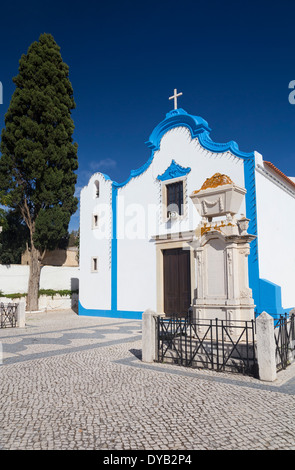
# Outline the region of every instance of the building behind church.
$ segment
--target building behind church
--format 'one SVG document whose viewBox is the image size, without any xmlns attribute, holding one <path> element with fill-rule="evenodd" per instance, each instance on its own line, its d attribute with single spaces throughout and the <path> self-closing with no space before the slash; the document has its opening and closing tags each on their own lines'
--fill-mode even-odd
<svg viewBox="0 0 295 470">
<path fill-rule="evenodd" d="M 149 308 L 159 313 L 170 314 L 185 314 L 196 295 L 196 262 L 193 249 L 188 243 L 196 233 L 201 219 L 194 207 L 190 195 L 202 187 L 203 183 L 217 173 L 228 177 L 238 186 L 246 189 L 246 194 L 240 209 L 240 215 L 250 219 L 248 233 L 255 235 L 248 258 L 249 285 L 252 290 L 256 313 L 266 311 L 272 315 L 276 315 L 294 307 L 295 251 L 294 237 L 295 229 L 295 178 L 287 177 L 270 162 L 264 160 L 258 152 L 243 152 L 235 142 L 217 143 L 210 138 L 211 130 L 207 122 L 199 116 L 190 115 L 182 109 L 173 109 L 154 129 L 146 143 L 150 150 L 150 158 L 141 168 L 131 171 L 129 179 L 119 184 L 103 173 L 95 173 L 81 192 L 80 207 L 80 275 L 79 314 L 140 319 L 144 311 Z"/>
</svg>

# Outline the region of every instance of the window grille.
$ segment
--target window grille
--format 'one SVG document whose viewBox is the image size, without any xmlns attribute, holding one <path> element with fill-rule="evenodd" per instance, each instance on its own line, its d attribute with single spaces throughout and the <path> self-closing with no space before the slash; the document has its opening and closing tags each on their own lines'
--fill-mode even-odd
<svg viewBox="0 0 295 470">
<path fill-rule="evenodd" d="M 182 215 L 183 211 L 183 181 L 177 181 L 179 182 L 171 183 L 166 185 L 167 197 L 167 215 L 169 218 L 169 212 L 173 211 L 177 211 L 179 215 Z"/>
</svg>

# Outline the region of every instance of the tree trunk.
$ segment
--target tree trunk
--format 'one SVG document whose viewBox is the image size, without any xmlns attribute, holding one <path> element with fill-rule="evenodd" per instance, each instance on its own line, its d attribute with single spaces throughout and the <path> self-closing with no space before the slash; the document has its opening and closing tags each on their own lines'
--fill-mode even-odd
<svg viewBox="0 0 295 470">
<path fill-rule="evenodd" d="M 28 291 L 26 307 L 26 311 L 34 311 L 38 310 L 38 303 L 39 305 L 38 297 L 40 278 L 41 269 L 40 256 L 39 250 L 38 250 L 33 246 L 31 246 L 30 257 L 30 269 L 29 278 Z"/>
</svg>

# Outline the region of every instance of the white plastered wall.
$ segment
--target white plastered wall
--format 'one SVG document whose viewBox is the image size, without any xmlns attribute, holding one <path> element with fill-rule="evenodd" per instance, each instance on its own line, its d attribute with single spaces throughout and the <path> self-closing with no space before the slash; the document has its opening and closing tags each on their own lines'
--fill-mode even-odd
<svg viewBox="0 0 295 470">
<path fill-rule="evenodd" d="M 156 264 L 156 252 L 154 243 L 151 239 L 152 234 L 152 229 L 149 223 L 149 218 L 153 218 L 154 212 L 152 211 L 157 211 L 157 188 L 152 176 L 152 166 L 145 173 L 133 179 L 125 186 L 119 189 L 117 203 L 117 211 L 118 215 L 117 222 L 118 252 L 118 310 L 129 311 L 143 311 L 149 308 L 156 310 L 156 282 L 155 278 Z"/>
<path fill-rule="evenodd" d="M 284 184 L 277 182 L 275 176 L 268 175 L 258 168 L 256 172 L 257 219 L 258 223 L 258 235 L 259 273 L 260 277 L 280 286 L 282 294 L 282 308 L 289 308 L 295 305 L 294 285 L 295 275 L 295 197 L 295 193 L 287 189 L 284 189 Z"/>
<path fill-rule="evenodd" d="M 111 308 L 111 248 L 112 214 L 112 185 L 111 181 L 106 179 L 101 173 L 96 173 L 91 178 L 87 186 L 82 189 L 80 200 L 80 282 L 79 299 L 83 307 L 87 309 L 100 309 L 107 310 Z M 97 257 L 97 272 L 93 272 L 92 258 Z M 97 181 L 99 184 L 99 197 L 96 197 L 96 187 Z M 97 227 L 94 226 L 94 215 L 97 215 Z"/>
<path fill-rule="evenodd" d="M 128 311 L 143 311 L 148 308 L 156 310 L 157 303 L 156 254 L 156 248 L 152 236 L 171 233 L 184 232 L 195 229 L 200 219 L 193 205 L 189 196 L 194 190 L 199 189 L 206 179 L 218 172 L 227 175 L 239 186 L 245 187 L 243 159 L 237 157 L 229 152 L 221 153 L 213 153 L 204 149 L 199 143 L 197 139 L 192 139 L 190 132 L 186 127 L 179 127 L 168 131 L 162 138 L 160 150 L 155 152 L 153 162 L 145 172 L 132 180 L 118 191 L 118 217 L 117 221 L 118 233 L 118 309 Z M 186 177 L 186 192 L 185 196 L 187 205 L 186 216 L 171 223 L 163 222 L 161 206 L 162 199 L 161 182 L 156 180 L 158 175 L 162 175 L 173 161 L 185 168 L 189 167 L 191 170 Z M 245 214 L 245 203 L 244 201 L 239 212 Z M 134 228 L 133 238 L 131 233 Z M 137 225 L 139 220 L 139 230 Z"/>
<path fill-rule="evenodd" d="M 51 266 L 41 266 L 40 285 L 40 289 L 67 290 L 74 290 L 79 288 L 79 267 Z M 29 274 L 30 268 L 28 265 L 0 265 L 0 280 L 1 292 L 4 294 L 27 293 L 28 289 Z"/>
</svg>

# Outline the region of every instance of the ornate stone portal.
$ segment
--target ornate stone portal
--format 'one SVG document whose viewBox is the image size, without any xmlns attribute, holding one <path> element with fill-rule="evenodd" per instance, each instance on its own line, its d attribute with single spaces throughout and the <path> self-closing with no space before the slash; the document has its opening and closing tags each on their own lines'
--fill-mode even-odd
<svg viewBox="0 0 295 470">
<path fill-rule="evenodd" d="M 236 320 L 254 320 L 254 303 L 251 290 L 248 283 L 248 262 L 247 258 L 250 252 L 250 242 L 256 237 L 247 233 L 249 220 L 242 216 L 239 220 L 235 219 L 247 190 L 235 185 L 228 176 L 217 173 L 205 181 L 201 189 L 193 192 L 190 196 L 197 210 L 203 218 L 192 241 L 188 243 L 195 249 L 197 277 L 197 295 L 193 302 L 193 315 L 195 319 L 222 319 L 230 322 Z"/>
</svg>

